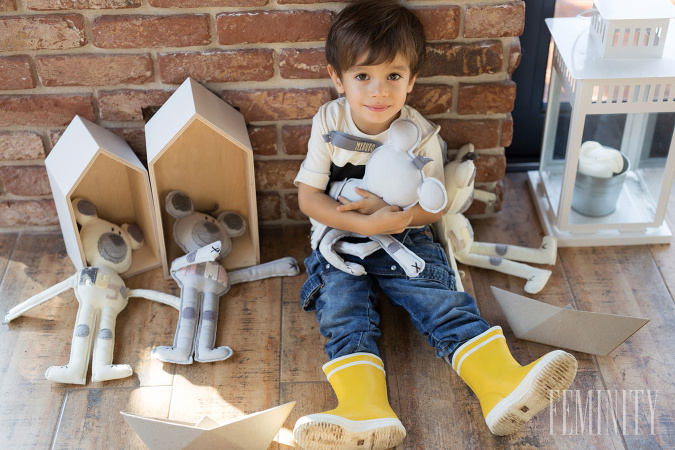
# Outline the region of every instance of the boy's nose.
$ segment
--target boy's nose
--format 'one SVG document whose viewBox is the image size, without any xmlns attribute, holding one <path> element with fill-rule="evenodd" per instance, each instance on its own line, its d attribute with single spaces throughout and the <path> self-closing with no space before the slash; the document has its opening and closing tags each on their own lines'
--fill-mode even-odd
<svg viewBox="0 0 675 450">
<path fill-rule="evenodd" d="M 371 96 L 375 97 L 382 96 L 387 96 L 388 94 L 388 90 L 386 85 L 387 84 L 382 81 L 373 81 L 371 87 Z"/>
</svg>

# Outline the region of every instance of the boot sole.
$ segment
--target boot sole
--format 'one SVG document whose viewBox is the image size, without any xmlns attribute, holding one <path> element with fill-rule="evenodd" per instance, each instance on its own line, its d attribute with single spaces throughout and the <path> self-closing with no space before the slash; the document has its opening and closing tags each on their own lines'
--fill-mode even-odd
<svg viewBox="0 0 675 450">
<path fill-rule="evenodd" d="M 571 385 L 575 377 L 577 369 L 577 360 L 571 355 L 559 349 L 544 356 L 530 371 L 513 392 L 497 404 L 486 416 L 486 423 L 493 434 L 501 436 L 513 434 L 517 431 L 536 414 L 544 408 L 557 400 Z"/>
<path fill-rule="evenodd" d="M 314 414 L 300 418 L 294 428 L 294 437 L 297 444 L 305 450 L 332 450 L 338 448 L 342 450 L 358 450 L 362 449 L 377 450 L 385 450 L 396 446 L 406 437 L 406 431 L 399 419 L 393 418 L 378 419 L 355 421 L 329 414 Z"/>
</svg>

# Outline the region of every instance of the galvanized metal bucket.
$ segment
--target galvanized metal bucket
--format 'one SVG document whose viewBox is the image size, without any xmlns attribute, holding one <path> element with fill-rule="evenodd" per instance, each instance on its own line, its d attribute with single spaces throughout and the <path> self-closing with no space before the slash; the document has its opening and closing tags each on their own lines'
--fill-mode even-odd
<svg viewBox="0 0 675 450">
<path fill-rule="evenodd" d="M 614 212 L 630 165 L 626 157 L 622 155 L 624 163 L 623 170 L 611 177 L 607 178 L 596 177 L 577 172 L 571 207 L 577 212 L 584 215 L 594 217 L 599 217 L 608 215 Z"/>
</svg>

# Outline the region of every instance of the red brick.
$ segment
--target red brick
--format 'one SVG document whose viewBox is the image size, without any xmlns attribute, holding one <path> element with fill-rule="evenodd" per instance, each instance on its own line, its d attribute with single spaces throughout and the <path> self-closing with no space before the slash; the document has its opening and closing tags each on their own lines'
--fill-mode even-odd
<svg viewBox="0 0 675 450">
<path fill-rule="evenodd" d="M 519 66 L 521 59 L 522 54 L 521 53 L 521 46 L 519 37 L 514 37 L 514 39 L 509 46 L 508 69 L 507 68 L 508 73 L 513 73 L 515 69 Z"/>
<path fill-rule="evenodd" d="M 185 14 L 181 15 L 156 16 L 152 15 L 113 15 L 99 16 L 92 21 L 92 29 L 93 43 L 96 47 L 105 48 L 135 48 L 158 47 L 180 47 L 208 45 L 211 41 L 208 14 Z"/>
<path fill-rule="evenodd" d="M 124 139 L 144 165 L 147 161 L 146 145 L 144 127 L 138 127 L 140 128 L 130 127 L 120 127 L 108 128 L 108 130 L 118 135 Z M 50 131 L 49 136 L 51 147 L 53 148 L 61 137 L 65 129 L 61 130 L 54 130 Z"/>
<path fill-rule="evenodd" d="M 16 11 L 16 5 L 14 0 L 0 0 L 0 11 Z"/>
<path fill-rule="evenodd" d="M 272 221 L 281 219 L 282 215 L 281 210 L 281 199 L 278 192 L 256 192 L 256 198 L 258 217 L 259 221 Z"/>
<path fill-rule="evenodd" d="M 291 79 L 319 79 L 328 78 L 327 65 L 324 49 L 283 49 L 279 54 L 279 67 L 282 78 Z"/>
<path fill-rule="evenodd" d="M 525 17 L 525 3 L 522 1 L 514 1 L 492 5 L 467 6 L 465 14 L 464 38 L 472 38 L 519 36 L 523 33 Z"/>
<path fill-rule="evenodd" d="M 293 182 L 303 161 L 297 160 L 267 160 L 265 161 L 255 161 L 254 166 L 255 180 L 257 190 L 266 191 L 295 188 Z"/>
<path fill-rule="evenodd" d="M 258 155 L 271 156 L 277 154 L 277 135 L 275 126 L 271 125 L 272 126 L 251 126 L 247 127 L 248 132 L 254 154 Z"/>
<path fill-rule="evenodd" d="M 289 193 L 283 195 L 283 199 L 286 207 L 285 206 L 286 218 L 294 220 L 300 220 L 307 221 L 309 218 L 299 208 L 298 193 Z"/>
<path fill-rule="evenodd" d="M 142 84 L 154 81 L 152 63 L 150 55 L 116 54 L 79 54 L 72 55 L 36 56 L 35 61 L 39 77 L 44 86 L 105 86 L 121 84 Z"/>
<path fill-rule="evenodd" d="M 51 190 L 45 166 L 5 166 L 0 168 L 0 183 L 4 188 L 5 191 L 18 196 L 37 196 L 50 194 Z"/>
<path fill-rule="evenodd" d="M 275 11 L 253 11 L 230 13 L 225 13 L 217 15 L 218 42 L 223 45 L 250 43 L 295 42 L 320 41 L 325 39 L 329 27 L 334 15 L 331 11 L 323 10 L 312 11 L 294 10 L 277 10 Z"/>
<path fill-rule="evenodd" d="M 485 114 L 508 113 L 513 110 L 516 92 L 516 85 L 513 81 L 509 80 L 504 82 L 496 83 L 470 84 L 460 84 L 458 100 L 458 114 Z"/>
<path fill-rule="evenodd" d="M 147 163 L 146 145 L 144 127 L 118 127 L 114 128 L 109 128 L 109 130 L 123 138 L 129 145 L 134 152 L 144 164 Z"/>
<path fill-rule="evenodd" d="M 65 130 L 65 127 L 64 129 L 58 130 L 53 130 L 49 132 L 49 139 L 51 146 L 52 150 L 56 144 L 63 134 Z"/>
<path fill-rule="evenodd" d="M 298 126 L 286 126 L 282 127 L 282 140 L 285 151 L 286 154 L 293 155 L 307 155 L 308 145 L 311 132 L 311 125 L 300 125 Z"/>
<path fill-rule="evenodd" d="M 154 7 L 161 8 L 192 8 L 215 7 L 241 7 L 239 6 L 248 7 L 264 6 L 268 4 L 268 0 L 149 0 L 149 4 Z"/>
<path fill-rule="evenodd" d="M 26 132 L 17 131 L 13 132 L 0 132 L 0 161 L 19 160 L 44 159 L 46 155 L 42 139 L 37 133 L 31 132 Z"/>
<path fill-rule="evenodd" d="M 463 144 L 471 143 L 478 149 L 498 147 L 499 138 L 499 120 L 473 120 L 451 119 L 435 119 L 434 122 L 441 126 L 440 136 L 446 141 L 449 149 L 459 149 Z"/>
<path fill-rule="evenodd" d="M 457 38 L 459 34 L 460 18 L 460 7 L 455 6 L 439 7 L 420 7 L 413 10 L 420 20 L 424 27 L 427 41 L 441 40 L 448 40 Z"/>
<path fill-rule="evenodd" d="M 260 49 L 247 49 L 249 50 L 164 53 L 158 55 L 159 72 L 162 82 L 172 84 L 181 84 L 188 76 L 200 82 L 266 81 L 274 76 L 274 58 L 272 50 Z"/>
<path fill-rule="evenodd" d="M 278 5 L 279 4 L 306 4 L 327 3 L 341 2 L 345 0 L 277 0 Z"/>
<path fill-rule="evenodd" d="M 0 97 L 0 127 L 13 125 L 30 126 L 63 126 L 68 125 L 75 115 L 79 115 L 89 120 L 94 120 L 94 113 L 91 95 L 17 95 Z"/>
<path fill-rule="evenodd" d="M 513 119 L 511 114 L 507 114 L 506 118 L 502 120 L 502 130 L 501 137 L 500 146 L 507 147 L 511 145 L 513 137 Z"/>
<path fill-rule="evenodd" d="M 331 90 L 327 88 L 311 88 L 307 89 L 262 89 L 243 91 L 223 91 L 223 99 L 231 105 L 239 108 L 247 122 L 307 119 L 313 117 L 321 105 L 331 99 Z"/>
<path fill-rule="evenodd" d="M 475 76 L 483 74 L 491 74 L 501 72 L 503 63 L 503 49 L 500 41 L 484 41 L 472 43 L 448 43 L 432 44 L 427 46 L 425 65 L 421 68 L 420 76 L 425 77 L 442 75 L 455 76 Z"/>
<path fill-rule="evenodd" d="M 142 0 L 23 0 L 23 4 L 27 9 L 36 10 L 68 10 L 79 9 L 105 9 L 136 8 L 141 6 Z"/>
<path fill-rule="evenodd" d="M 99 108 L 99 115 L 102 120 L 123 121 L 143 121 L 142 109 L 149 107 L 158 107 L 164 104 L 174 91 L 146 90 L 120 90 L 118 91 L 101 91 L 97 93 L 97 100 Z"/>
<path fill-rule="evenodd" d="M 506 161 L 504 154 L 498 155 L 491 155 L 479 154 L 479 157 L 475 160 L 476 172 L 476 176 L 475 180 L 477 183 L 494 182 L 502 179 L 505 175 Z"/>
<path fill-rule="evenodd" d="M 58 224 L 58 218 L 53 200 L 39 200 L 35 201 L 8 201 L 0 202 L 0 226 L 5 227 L 34 226 L 49 226 Z"/>
<path fill-rule="evenodd" d="M 450 112 L 453 104 L 453 87 L 450 85 L 436 85 L 416 84 L 407 99 L 407 103 L 421 113 L 426 115 L 431 114 L 440 114 Z"/>
<path fill-rule="evenodd" d="M 55 50 L 75 48 L 80 47 L 86 44 L 84 29 L 84 19 L 82 15 L 76 14 L 54 14 L 50 15 L 10 16 L 0 17 L 0 51 L 27 51 L 45 49 Z"/>
<path fill-rule="evenodd" d="M 11 56 L 9 57 L 0 58 L 0 90 L 29 89 L 34 88 L 35 84 L 30 66 L 30 58 L 27 56 Z"/>
</svg>

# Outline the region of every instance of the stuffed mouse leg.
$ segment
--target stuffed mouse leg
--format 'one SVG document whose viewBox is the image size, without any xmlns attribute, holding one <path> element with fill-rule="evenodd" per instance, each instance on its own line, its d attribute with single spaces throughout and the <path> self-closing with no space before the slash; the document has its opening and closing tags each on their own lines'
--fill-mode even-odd
<svg viewBox="0 0 675 450">
<path fill-rule="evenodd" d="M 215 347 L 216 334 L 219 315 L 219 309 L 220 295 L 214 292 L 203 292 L 202 309 L 195 344 L 195 355 L 194 359 L 199 362 L 212 362 L 224 360 L 232 356 L 233 352 L 231 348 L 227 346 Z"/>
<path fill-rule="evenodd" d="M 425 261 L 390 235 L 382 234 L 370 236 L 370 238 L 380 243 L 382 247 L 399 265 L 409 277 L 417 277 L 425 269 Z"/>
<path fill-rule="evenodd" d="M 68 364 L 63 366 L 52 366 L 48 368 L 45 374 L 45 378 L 54 382 L 78 384 L 84 385 L 86 382 L 86 375 L 88 367 L 92 336 L 92 332 L 95 323 L 96 313 L 94 306 L 86 302 L 80 301 L 75 324 L 71 345 L 70 358 Z"/>
<path fill-rule="evenodd" d="M 180 314 L 178 320 L 176 332 L 173 346 L 160 346 L 152 350 L 151 357 L 159 360 L 163 362 L 170 362 L 178 364 L 191 364 L 193 361 L 193 346 L 200 307 L 199 302 L 199 294 L 196 288 L 183 285 L 181 296 Z"/>
<path fill-rule="evenodd" d="M 212 272 L 205 284 L 205 290 L 203 294 L 202 308 L 195 346 L 195 360 L 199 362 L 211 362 L 225 360 L 233 354 L 231 348 L 227 346 L 215 347 L 216 334 L 219 314 L 219 307 L 220 297 L 229 290 L 229 285 L 244 282 L 279 276 L 291 276 L 299 274 L 299 269 L 296 259 L 289 257 L 280 259 L 256 266 L 238 270 L 228 274 L 221 266 L 214 262 L 203 263 L 213 270 L 205 269 L 204 274 Z"/>
<path fill-rule="evenodd" d="M 133 371 L 130 365 L 124 364 L 112 364 L 114 348 L 116 319 L 119 312 L 115 308 L 109 307 L 105 307 L 101 309 L 101 315 L 99 323 L 99 329 L 94 346 L 92 362 L 92 381 L 96 382 L 124 378 L 132 375 Z"/>
<path fill-rule="evenodd" d="M 419 257 L 414 253 L 390 235 L 381 234 L 370 236 L 370 238 L 378 243 L 380 247 L 392 257 L 396 261 L 409 277 L 416 277 L 424 270 L 425 264 L 424 260 Z M 319 248 L 320 252 L 328 262 L 341 271 L 357 276 L 365 275 L 366 271 L 362 265 L 356 263 L 344 261 L 336 252 L 337 243 L 342 239 L 348 236 L 362 236 L 357 234 L 336 229 L 331 229 L 323 238 L 320 243 Z M 363 256 L 353 253 L 358 256 L 364 257 L 371 253 L 369 249 Z"/>
<path fill-rule="evenodd" d="M 366 270 L 362 265 L 352 262 L 344 261 L 337 253 L 334 247 L 337 242 L 346 237 L 356 235 L 353 233 L 337 229 L 330 229 L 323 237 L 319 244 L 319 250 L 328 263 L 332 264 L 336 268 L 346 273 L 356 276 L 362 276 L 367 274 Z"/>
<path fill-rule="evenodd" d="M 506 259 L 528 263 L 545 264 L 554 265 L 557 254 L 557 241 L 555 237 L 551 236 L 543 236 L 541 248 L 530 248 L 512 245 L 477 242 L 473 242 L 471 246 L 471 253 L 479 255 L 494 256 L 502 257 Z"/>
</svg>

